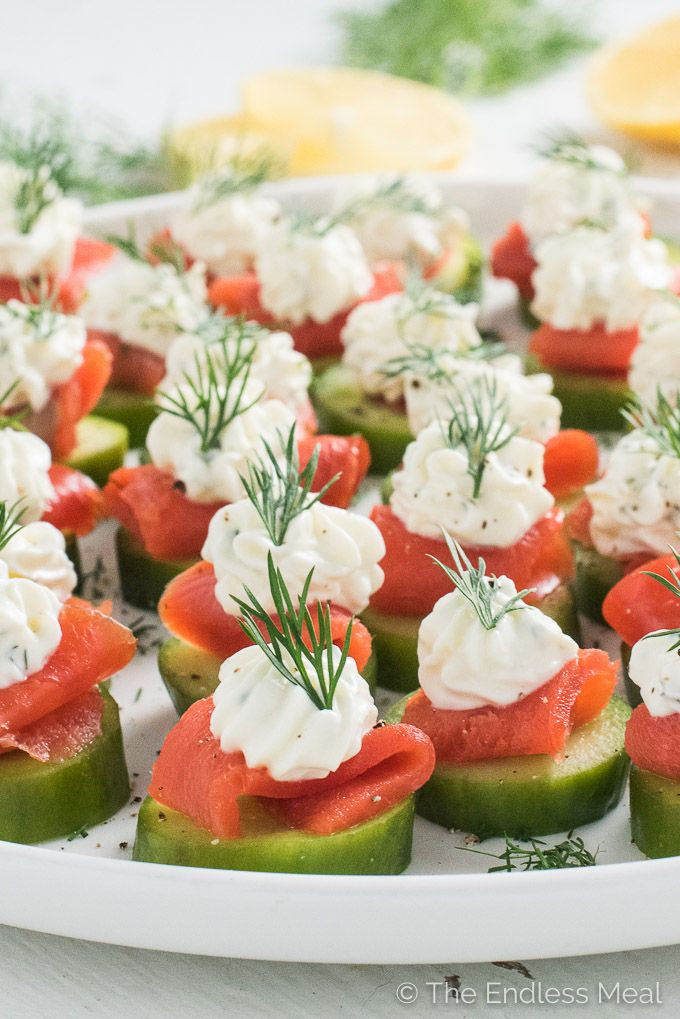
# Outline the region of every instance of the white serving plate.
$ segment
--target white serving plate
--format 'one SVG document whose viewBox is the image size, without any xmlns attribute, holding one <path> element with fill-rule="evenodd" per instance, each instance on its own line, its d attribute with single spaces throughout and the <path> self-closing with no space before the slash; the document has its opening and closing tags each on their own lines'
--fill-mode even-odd
<svg viewBox="0 0 680 1019">
<path fill-rule="evenodd" d="M 118 615 L 129 623 L 143 619 L 152 626 L 141 639 L 148 650 L 113 681 L 112 690 L 120 704 L 133 787 L 129 805 L 110 821 L 90 830 L 88 836 L 31 847 L 0 842 L 0 923 L 61 935 L 144 948 L 212 955 L 288 961 L 385 964 L 490 961 L 502 959 L 551 957 L 644 948 L 680 942 L 680 859 L 646 861 L 631 843 L 626 802 L 601 822 L 580 829 L 588 848 L 600 850 L 596 868 L 488 875 L 486 868 L 496 862 L 464 850 L 465 838 L 417 819 L 412 866 L 398 877 L 307 876 L 202 870 L 130 862 L 136 815 L 155 756 L 176 717 L 158 677 L 153 644 L 161 636 L 154 616 L 118 604 Z M 522 187 L 497 181 L 462 182 L 441 177 L 447 196 L 469 210 L 475 233 L 487 244 L 517 212 Z M 183 196 L 168 195 L 96 208 L 87 213 L 91 230 L 123 233 L 133 221 L 141 237 L 164 224 Z M 659 232 L 680 237 L 680 186 L 645 180 L 643 187 L 654 199 L 654 220 Z M 324 207 L 334 181 L 293 181 L 272 187 L 288 203 Z M 516 343 L 523 331 L 508 310 L 509 287 L 490 285 L 484 314 L 488 322 L 503 320 L 505 334 Z M 82 544 L 87 569 L 101 556 L 107 568 L 103 586 L 116 584 L 111 545 L 112 526 L 108 523 Z M 497 853 L 501 841 L 492 839 L 481 847 Z"/>
</svg>

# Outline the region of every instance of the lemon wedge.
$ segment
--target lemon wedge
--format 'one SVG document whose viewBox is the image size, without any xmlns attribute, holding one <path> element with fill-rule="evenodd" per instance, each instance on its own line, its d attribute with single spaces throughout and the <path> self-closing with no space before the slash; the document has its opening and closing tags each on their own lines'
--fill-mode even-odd
<svg viewBox="0 0 680 1019">
<path fill-rule="evenodd" d="M 605 47 L 594 59 L 589 75 L 588 94 L 594 112 L 611 127 L 641 139 L 672 146 L 680 146 L 680 16 L 674 16 L 652 26 L 626 42 Z"/>
</svg>

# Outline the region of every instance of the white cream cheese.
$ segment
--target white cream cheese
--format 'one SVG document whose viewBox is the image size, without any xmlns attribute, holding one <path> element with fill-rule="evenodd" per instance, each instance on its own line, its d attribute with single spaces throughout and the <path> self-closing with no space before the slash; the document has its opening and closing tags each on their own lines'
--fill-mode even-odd
<svg viewBox="0 0 680 1019">
<path fill-rule="evenodd" d="M 515 436 L 501 449 L 488 455 L 478 496 L 473 498 L 474 482 L 469 470 L 469 460 L 465 449 L 460 443 L 451 447 L 445 437 L 446 424 L 436 421 L 426 427 L 407 448 L 402 468 L 394 473 L 391 508 L 410 532 L 428 537 L 440 537 L 443 529 L 465 546 L 509 547 L 514 544 L 552 507 L 554 499 L 544 487 L 543 446 L 535 441 Z"/>
<path fill-rule="evenodd" d="M 206 303 L 205 267 L 198 261 L 187 272 L 179 272 L 167 262 L 154 265 L 140 259 L 115 259 L 110 268 L 93 277 L 88 285 L 88 294 L 80 312 L 89 327 L 116 334 L 124 343 L 142 348 L 162 358 L 166 356 L 169 348 L 180 332 L 194 332 L 208 314 Z"/>
<path fill-rule="evenodd" d="M 48 403 L 54 388 L 70 379 L 82 362 L 82 353 L 86 340 L 86 329 L 83 321 L 77 316 L 61 314 L 48 306 L 27 304 L 17 300 L 10 300 L 6 305 L 0 305 L 0 392 L 5 393 L 17 381 L 8 402 L 10 407 L 29 405 L 32 410 L 39 411 Z"/>
<path fill-rule="evenodd" d="M 589 525 L 591 536 L 597 550 L 603 555 L 617 558 L 646 553 L 663 554 L 675 540 L 680 526 L 680 459 L 664 451 L 655 439 L 640 429 L 635 429 L 618 441 L 611 453 L 603 477 L 584 489 L 594 511 Z"/>
<path fill-rule="evenodd" d="M 654 631 L 637 642 L 632 649 L 628 669 L 631 680 L 639 687 L 642 700 L 653 717 L 662 717 L 680 712 L 680 656 L 677 650 L 669 650 L 677 642 L 677 636 L 660 631 Z"/>
<path fill-rule="evenodd" d="M 493 629 L 485 629 L 474 608 L 458 589 L 438 599 L 432 611 L 421 623 L 418 638 L 419 684 L 434 707 L 445 710 L 471 710 L 489 706 L 505 707 L 516 702 L 544 685 L 578 654 L 578 646 L 573 639 L 562 633 L 557 623 L 535 607 L 527 605 L 505 614 Z M 484 582 L 492 589 L 491 602 L 494 615 L 518 594 L 514 584 L 508 577 L 499 577 L 495 585 L 487 577 Z"/>
<path fill-rule="evenodd" d="M 461 305 L 452 296 L 426 286 L 417 296 L 405 293 L 389 295 L 379 300 L 362 303 L 351 312 L 341 335 L 344 350 L 342 361 L 355 375 L 361 387 L 368 395 L 379 396 L 389 402 L 397 402 L 404 394 L 404 375 L 388 375 L 384 369 L 392 359 L 406 356 L 413 345 L 434 350 L 448 349 L 453 353 L 466 351 L 481 345 L 482 339 L 475 325 L 477 306 L 473 304 Z"/>
<path fill-rule="evenodd" d="M 242 403 L 247 409 L 233 417 L 220 434 L 218 447 L 205 452 L 201 451 L 201 437 L 191 423 L 164 410 L 154 419 L 148 431 L 146 443 L 151 459 L 155 466 L 172 474 L 174 478 L 183 483 L 188 498 L 200 502 L 232 502 L 241 498 L 245 492 L 239 475 L 247 475 L 249 461 L 266 456 L 265 441 L 274 450 L 282 450 L 288 435 L 295 422 L 295 413 L 280 401 L 260 399 L 261 388 L 257 383 L 248 382 L 244 388 Z M 234 385 L 234 400 L 240 391 L 240 385 Z"/>
<path fill-rule="evenodd" d="M 361 676 L 353 659 L 348 658 L 338 681 L 331 709 L 318 709 L 304 690 L 285 679 L 268 660 L 258 646 L 248 646 L 230 657 L 220 667 L 218 687 L 213 695 L 214 706 L 209 727 L 225 753 L 241 751 L 249 768 L 265 768 L 275 781 L 299 781 L 324 778 L 360 751 L 363 739 L 376 723 L 378 714 L 367 683 Z M 337 647 L 332 647 L 333 663 L 337 666 L 341 652 Z"/>
<path fill-rule="evenodd" d="M 5 689 L 30 677 L 44 666 L 61 641 L 61 627 L 59 621 L 61 605 L 56 595 L 48 588 L 27 579 L 19 578 L 0 579 L 0 689 Z"/>
<path fill-rule="evenodd" d="M 355 614 L 367 607 L 371 595 L 382 585 L 383 573 L 378 564 L 385 554 L 385 546 L 379 530 L 373 522 L 364 516 L 318 502 L 292 519 L 282 545 L 274 545 L 256 509 L 248 499 L 241 500 L 217 512 L 211 522 L 201 556 L 213 564 L 216 578 L 215 596 L 228 614 L 238 615 L 240 610 L 231 595 L 243 599 L 246 586 L 252 591 L 267 611 L 275 611 L 270 589 L 267 566 L 268 552 L 281 572 L 293 599 L 301 595 L 308 572 L 314 568 L 308 601 L 329 601 Z"/>
<path fill-rule="evenodd" d="M 22 522 L 27 523 L 37 520 L 42 516 L 55 494 L 49 475 L 51 463 L 51 453 L 48 445 L 37 436 L 27 431 L 18 431 L 8 427 L 0 429 L 0 499 L 10 507 L 19 502 L 23 511 Z"/>
<path fill-rule="evenodd" d="M 172 225 L 172 235 L 192 257 L 201 260 L 210 272 L 219 275 L 239 275 L 251 269 L 257 252 L 280 213 L 278 201 L 261 194 L 257 189 L 240 187 L 238 180 L 227 170 L 217 174 L 211 174 L 200 180 L 190 191 L 187 204 L 176 216 Z"/>
<path fill-rule="evenodd" d="M 643 226 L 624 161 L 614 150 L 601 145 L 587 147 L 578 145 L 564 146 L 559 154 L 547 159 L 538 167 L 529 184 L 527 199 L 521 219 L 523 228 L 533 247 L 549 235 L 569 230 L 584 220 L 599 222 L 608 230 L 620 227 L 642 230 Z"/>
<path fill-rule="evenodd" d="M 632 355 L 628 379 L 631 390 L 647 405 L 653 408 L 656 404 L 658 391 L 674 403 L 680 393 L 680 299 L 671 293 L 660 295 L 650 304 L 641 321 L 639 329 L 640 340 Z"/>
<path fill-rule="evenodd" d="M 263 306 L 276 318 L 297 325 L 308 319 L 321 323 L 327 322 L 337 314 L 349 308 L 369 291 L 373 281 L 373 276 L 359 241 L 353 231 L 344 224 L 330 225 L 321 220 L 311 224 L 297 224 L 290 220 L 280 220 L 267 234 L 256 257 L 256 270 L 260 285 L 260 296 Z"/>
<path fill-rule="evenodd" d="M 535 294 L 531 310 L 541 321 L 550 323 L 554 328 L 586 330 L 602 322 L 608 331 L 631 329 L 637 325 L 653 299 L 656 291 L 669 285 L 671 274 L 666 247 L 660 240 L 643 238 L 641 234 L 622 230 L 608 232 L 595 226 L 581 225 L 568 232 L 551 236 L 542 242 L 535 250 L 537 265 L 532 277 Z"/>
<path fill-rule="evenodd" d="M 74 199 L 64 197 L 57 184 L 50 177 L 49 167 L 42 167 L 34 184 L 31 172 L 10 162 L 0 162 L 0 275 L 23 279 L 47 275 L 63 275 L 71 268 L 76 240 L 81 227 L 83 209 L 81 203 Z M 35 217 L 21 199 L 22 189 L 26 190 L 27 184 L 41 199 L 42 208 Z"/>
<path fill-rule="evenodd" d="M 20 577 L 34 582 L 50 589 L 60 601 L 64 601 L 72 595 L 77 583 L 77 576 L 72 563 L 67 554 L 64 535 L 55 526 L 43 521 L 36 521 L 27 524 L 14 534 L 0 552 L 0 562 L 6 569 L 8 577 Z"/>
</svg>

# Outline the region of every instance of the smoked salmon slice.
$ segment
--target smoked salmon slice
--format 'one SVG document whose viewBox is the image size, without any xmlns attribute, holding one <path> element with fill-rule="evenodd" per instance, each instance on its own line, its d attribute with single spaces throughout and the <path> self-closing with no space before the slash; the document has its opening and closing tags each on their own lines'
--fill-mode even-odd
<svg viewBox="0 0 680 1019">
<path fill-rule="evenodd" d="M 101 491 L 92 479 L 80 472 L 62 464 L 52 464 L 49 471 L 49 477 L 56 494 L 41 518 L 66 533 L 73 533 L 79 536 L 89 533 L 94 527 L 103 514 L 103 497 Z"/>
<path fill-rule="evenodd" d="M 69 701 L 38 720 L 19 730 L 4 732 L 0 735 L 0 753 L 16 750 L 21 750 L 36 760 L 43 762 L 57 762 L 66 760 L 76 755 L 101 734 L 101 723 L 103 712 L 103 703 L 101 695 L 97 690 L 91 690 Z"/>
<path fill-rule="evenodd" d="M 56 405 L 56 423 L 50 443 L 54 459 L 64 459 L 72 452 L 76 444 L 76 424 L 95 407 L 109 379 L 111 372 L 112 358 L 108 347 L 99 340 L 88 339 L 83 349 L 81 363 L 69 380 L 56 388 L 54 394 Z"/>
</svg>

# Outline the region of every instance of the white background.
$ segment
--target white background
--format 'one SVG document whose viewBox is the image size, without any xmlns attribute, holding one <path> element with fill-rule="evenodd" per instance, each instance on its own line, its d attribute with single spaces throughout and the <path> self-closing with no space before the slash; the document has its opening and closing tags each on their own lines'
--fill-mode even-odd
<svg viewBox="0 0 680 1019">
<path fill-rule="evenodd" d="M 369 6 L 353 0 L 192 0 L 59 0 L 16 0 L 3 4 L 0 50 L 0 82 L 15 103 L 32 90 L 62 96 L 78 108 L 110 110 L 139 132 L 152 131 L 166 123 L 228 111 L 236 106 L 239 80 L 247 73 L 273 66 L 322 63 L 332 59 L 335 39 L 329 14 L 340 6 Z M 537 1016 L 553 1008 L 485 1006 L 485 982 L 499 981 L 518 990 L 532 985 L 526 977 L 490 966 L 384 967 L 305 966 L 174 956 L 75 942 L 0 927 L 0 1018 L 83 1016 L 155 1017 L 189 1014 L 197 1018 L 230 1016 L 431 1015 L 432 983 L 454 974 L 480 995 L 476 1006 L 457 1006 L 456 1015 Z M 565 123 L 589 131 L 595 127 L 585 104 L 582 60 L 548 80 L 498 99 L 469 105 L 478 129 L 473 151 L 459 172 L 464 175 L 516 174 L 525 170 L 542 127 Z M 615 956 L 528 963 L 531 974 L 546 986 L 584 986 L 591 1002 L 579 1008 L 582 1015 L 677 1015 L 680 990 L 677 947 Z M 593 13 L 593 27 L 600 36 L 618 37 L 657 17 L 680 12 L 678 0 L 603 0 L 586 5 Z M 623 1005 L 597 1005 L 598 982 L 638 987 L 660 981 L 663 1006 L 647 1009 Z M 678 160 L 657 154 L 643 158 L 646 172 L 678 174 Z M 416 1005 L 400 1005 L 395 996 L 398 985 L 411 980 L 421 992 Z"/>
</svg>

